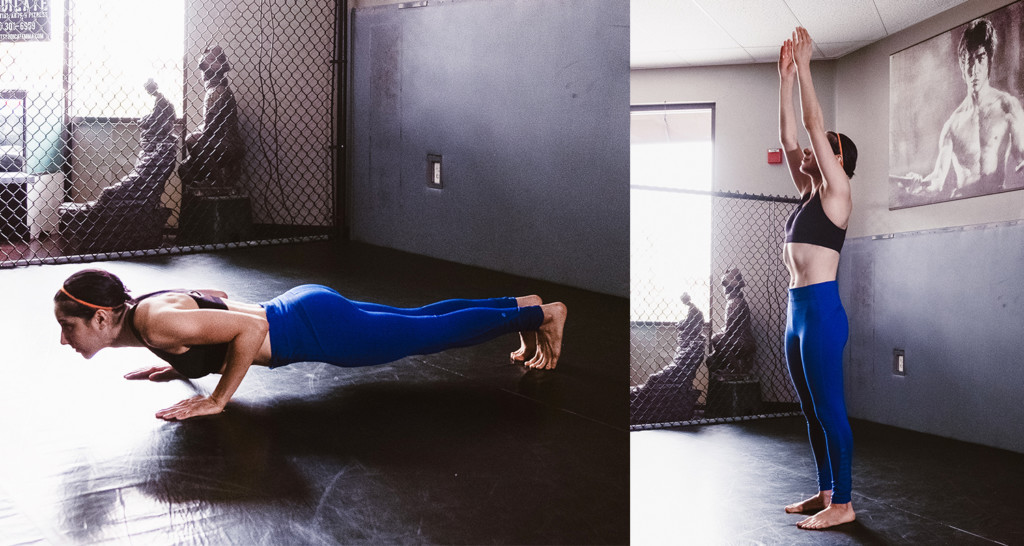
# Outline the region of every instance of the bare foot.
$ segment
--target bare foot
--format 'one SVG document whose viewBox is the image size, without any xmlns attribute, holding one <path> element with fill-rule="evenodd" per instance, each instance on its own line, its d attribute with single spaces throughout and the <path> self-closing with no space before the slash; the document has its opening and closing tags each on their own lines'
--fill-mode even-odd
<svg viewBox="0 0 1024 546">
<path fill-rule="evenodd" d="M 823 510 L 812 516 L 798 523 L 797 526 L 803 529 L 814 530 L 819 530 L 855 521 L 855 513 L 852 507 L 852 503 L 838 504 L 833 503 Z"/>
<path fill-rule="evenodd" d="M 536 332 L 520 332 L 521 345 L 519 349 L 511 353 L 510 357 L 513 363 L 522 363 L 531 358 L 535 355 L 537 343 L 537 337 Z M 518 307 L 540 306 L 544 303 L 541 298 L 535 295 L 516 297 Z"/>
<path fill-rule="evenodd" d="M 537 344 L 537 332 L 533 331 L 519 332 L 521 343 L 520 348 L 510 354 L 511 360 L 515 363 L 523 363 L 535 355 Z"/>
<path fill-rule="evenodd" d="M 816 513 L 824 509 L 829 506 L 831 499 L 831 491 L 822 491 L 814 496 L 803 501 L 791 504 L 785 507 L 785 512 L 793 514 L 810 513 Z"/>
<path fill-rule="evenodd" d="M 529 360 L 525 362 L 526 366 L 537 369 L 554 369 L 560 356 L 564 327 L 567 316 L 567 309 L 564 304 L 557 302 L 541 306 L 544 313 L 544 320 L 537 333 L 537 341 L 536 354 Z"/>
</svg>

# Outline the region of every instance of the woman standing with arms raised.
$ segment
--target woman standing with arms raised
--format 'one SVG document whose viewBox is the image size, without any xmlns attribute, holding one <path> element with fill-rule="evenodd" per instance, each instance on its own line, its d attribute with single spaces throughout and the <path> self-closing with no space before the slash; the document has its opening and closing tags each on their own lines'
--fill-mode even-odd
<svg viewBox="0 0 1024 546">
<path fill-rule="evenodd" d="M 780 137 L 792 178 L 801 197 L 800 205 L 788 219 L 783 256 L 790 278 L 785 352 L 792 379 L 808 424 L 809 435 L 818 474 L 818 493 L 810 498 L 787 506 L 785 512 L 813 514 L 796 525 L 805 529 L 821 529 L 853 521 L 855 517 L 851 501 L 852 434 L 847 417 L 843 386 L 843 352 L 848 336 L 848 320 L 840 300 L 836 280 L 840 255 L 852 209 L 850 182 L 856 163 L 856 148 L 849 138 L 838 133 L 825 131 L 823 115 L 814 90 L 810 69 L 813 44 L 806 30 L 798 27 L 781 48 L 779 61 L 780 87 Z M 811 143 L 810 148 L 800 149 L 793 100 L 793 87 L 798 85 L 803 124 Z"/>
</svg>

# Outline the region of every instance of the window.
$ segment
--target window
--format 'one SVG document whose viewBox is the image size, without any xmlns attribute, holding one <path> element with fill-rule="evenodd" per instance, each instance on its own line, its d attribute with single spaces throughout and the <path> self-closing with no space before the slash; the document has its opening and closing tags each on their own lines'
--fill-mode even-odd
<svg viewBox="0 0 1024 546">
<path fill-rule="evenodd" d="M 0 172 L 17 172 L 24 169 L 26 149 L 25 99 L 26 95 L 24 91 L 0 91 Z"/>
<path fill-rule="evenodd" d="M 182 111 L 182 83 L 184 48 L 184 0 L 68 0 L 68 37 L 67 60 L 69 79 L 68 113 L 74 117 L 135 118 L 151 111 L 153 101 L 143 88 L 146 79 L 154 78 L 161 91 L 174 105 L 179 115 Z"/>
<path fill-rule="evenodd" d="M 631 191 L 630 195 L 631 249 L 631 321 L 675 322 L 687 311 L 680 299 L 684 292 L 689 293 L 694 303 L 708 316 L 710 263 L 711 259 L 711 207 L 714 105 L 694 105 L 634 106 L 631 110 Z"/>
</svg>

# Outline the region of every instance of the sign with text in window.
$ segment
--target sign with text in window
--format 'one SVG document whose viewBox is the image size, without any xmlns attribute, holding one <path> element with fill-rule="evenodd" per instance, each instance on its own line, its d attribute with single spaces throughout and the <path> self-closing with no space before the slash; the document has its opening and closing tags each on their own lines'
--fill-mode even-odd
<svg viewBox="0 0 1024 546">
<path fill-rule="evenodd" d="M 50 0 L 0 0 L 0 42 L 50 41 Z"/>
</svg>

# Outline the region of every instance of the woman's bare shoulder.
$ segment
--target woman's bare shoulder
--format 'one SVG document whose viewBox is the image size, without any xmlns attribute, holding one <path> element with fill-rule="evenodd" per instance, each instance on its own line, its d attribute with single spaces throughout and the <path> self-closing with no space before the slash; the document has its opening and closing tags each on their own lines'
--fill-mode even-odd
<svg viewBox="0 0 1024 546">
<path fill-rule="evenodd" d="M 174 292 L 166 292 L 148 297 L 138 302 L 135 307 L 134 314 L 134 323 L 137 329 L 144 334 L 156 323 L 168 315 L 168 311 L 195 309 L 199 307 L 190 296 L 184 293 Z"/>
<path fill-rule="evenodd" d="M 183 292 L 169 291 L 149 296 L 143 299 L 136 305 L 137 313 L 158 311 L 168 309 L 181 309 L 196 308 L 197 306 L 191 296 Z"/>
</svg>

